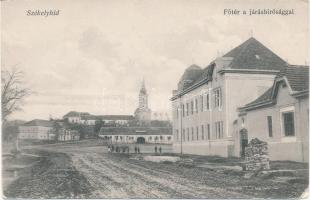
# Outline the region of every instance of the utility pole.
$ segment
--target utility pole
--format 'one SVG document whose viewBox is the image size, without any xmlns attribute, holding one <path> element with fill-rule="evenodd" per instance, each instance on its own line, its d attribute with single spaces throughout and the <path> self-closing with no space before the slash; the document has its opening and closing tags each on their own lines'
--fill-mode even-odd
<svg viewBox="0 0 310 200">
<path fill-rule="evenodd" d="M 182 147 L 183 143 L 182 145 L 183 141 L 183 129 L 182 125 L 183 113 L 184 112 L 182 102 L 182 96 L 180 96 L 180 109 L 181 107 L 180 112 L 181 110 L 180 117 L 180 126 L 181 130 L 180 131 L 181 135 L 180 133 L 181 137 L 181 158 L 183 155 L 183 145 Z"/>
</svg>

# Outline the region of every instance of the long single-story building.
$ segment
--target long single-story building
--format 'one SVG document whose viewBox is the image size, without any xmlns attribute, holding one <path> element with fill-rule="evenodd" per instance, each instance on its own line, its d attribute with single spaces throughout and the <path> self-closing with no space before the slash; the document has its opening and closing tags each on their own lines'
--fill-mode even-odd
<svg viewBox="0 0 310 200">
<path fill-rule="evenodd" d="M 171 128 L 169 127 L 102 127 L 100 130 L 99 137 L 100 137 L 109 142 L 114 143 L 138 143 L 142 144 L 146 143 L 155 144 L 172 144 L 173 141 L 172 136 Z"/>
</svg>

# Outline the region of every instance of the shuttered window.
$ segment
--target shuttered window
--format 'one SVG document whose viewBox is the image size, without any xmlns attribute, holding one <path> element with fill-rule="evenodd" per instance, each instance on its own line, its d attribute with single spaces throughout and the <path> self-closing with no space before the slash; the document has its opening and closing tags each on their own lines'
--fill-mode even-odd
<svg viewBox="0 0 310 200">
<path fill-rule="evenodd" d="M 267 116 L 268 131 L 269 137 L 273 137 L 272 126 L 272 117 L 271 116 Z"/>
<path fill-rule="evenodd" d="M 285 136 L 295 136 L 294 123 L 294 113 L 292 112 L 287 112 L 282 114 L 283 118 L 283 124 L 284 132 Z"/>
</svg>

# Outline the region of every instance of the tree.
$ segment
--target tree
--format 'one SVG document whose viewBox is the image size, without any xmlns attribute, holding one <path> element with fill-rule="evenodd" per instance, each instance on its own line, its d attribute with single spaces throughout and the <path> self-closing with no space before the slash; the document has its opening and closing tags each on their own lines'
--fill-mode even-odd
<svg viewBox="0 0 310 200">
<path fill-rule="evenodd" d="M 103 122 L 105 121 L 100 120 L 96 120 L 95 123 L 94 132 L 95 130 L 96 135 L 98 135 L 100 131 L 101 127 L 103 127 L 105 123 Z"/>
<path fill-rule="evenodd" d="M 1 94 L 2 118 L 2 122 L 4 122 L 7 120 L 8 116 L 17 111 L 21 110 L 21 106 L 23 105 L 24 101 L 25 98 L 30 95 L 31 91 L 27 88 L 23 86 L 23 82 L 24 76 L 23 72 L 15 69 L 14 69 L 10 71 L 8 70 L 1 70 Z"/>
</svg>

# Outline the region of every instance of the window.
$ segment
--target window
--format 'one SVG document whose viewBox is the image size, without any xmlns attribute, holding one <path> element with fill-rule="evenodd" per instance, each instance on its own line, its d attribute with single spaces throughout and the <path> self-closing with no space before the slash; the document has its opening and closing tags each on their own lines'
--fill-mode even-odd
<svg viewBox="0 0 310 200">
<path fill-rule="evenodd" d="M 187 128 L 187 141 L 189 141 L 189 128 Z"/>
<path fill-rule="evenodd" d="M 198 99 L 196 97 L 195 102 L 195 112 L 198 113 Z"/>
<path fill-rule="evenodd" d="M 188 117 L 189 114 L 189 103 L 186 103 L 186 111 Z"/>
<path fill-rule="evenodd" d="M 210 106 L 209 95 L 208 93 L 206 97 L 206 102 L 207 110 L 209 110 Z"/>
<path fill-rule="evenodd" d="M 199 127 L 197 125 L 196 130 L 196 138 L 198 141 L 199 137 Z"/>
<path fill-rule="evenodd" d="M 201 125 L 201 139 L 204 140 L 204 125 Z"/>
<path fill-rule="evenodd" d="M 215 100 L 214 98 L 215 102 L 215 107 L 221 107 L 222 102 L 220 101 L 222 101 L 221 97 L 222 99 L 221 94 L 221 89 L 219 88 L 215 90 L 214 89 L 214 94 Z"/>
<path fill-rule="evenodd" d="M 191 112 L 192 116 L 194 112 L 194 103 L 195 102 L 191 101 Z"/>
<path fill-rule="evenodd" d="M 272 126 L 272 117 L 271 116 L 267 116 L 268 130 L 269 137 L 273 137 Z"/>
<path fill-rule="evenodd" d="M 185 107 L 183 103 L 182 105 L 182 112 L 183 118 L 185 115 Z"/>
<path fill-rule="evenodd" d="M 191 130 L 192 138 L 192 142 L 194 139 L 194 128 L 192 126 Z"/>
<path fill-rule="evenodd" d="M 284 135 L 287 136 L 295 136 L 294 123 L 294 112 L 287 112 L 282 114 L 283 121 Z"/>
<path fill-rule="evenodd" d="M 223 122 L 221 121 L 217 121 L 219 122 L 215 122 L 215 127 L 216 139 L 220 139 L 223 138 Z"/>
<path fill-rule="evenodd" d="M 203 103 L 204 99 L 202 94 L 200 97 L 201 105 L 201 112 L 203 112 L 204 102 Z"/>
<path fill-rule="evenodd" d="M 210 136 L 210 124 L 207 124 L 207 139 L 210 140 L 211 139 Z"/>
</svg>

